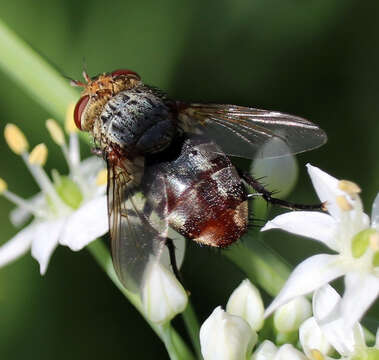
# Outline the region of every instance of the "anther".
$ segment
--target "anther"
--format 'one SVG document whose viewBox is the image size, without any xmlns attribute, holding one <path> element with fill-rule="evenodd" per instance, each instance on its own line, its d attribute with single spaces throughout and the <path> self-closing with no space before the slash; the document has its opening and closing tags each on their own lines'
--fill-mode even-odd
<svg viewBox="0 0 379 360">
<path fill-rule="evenodd" d="M 7 190 L 7 184 L 1 177 L 0 180 L 0 194 L 1 194 L 5 191 Z"/>
<path fill-rule="evenodd" d="M 73 133 L 78 132 L 78 129 L 75 124 L 74 119 L 74 115 L 75 103 L 70 103 L 68 107 L 67 108 L 65 122 L 65 131 L 69 134 Z"/>
<path fill-rule="evenodd" d="M 338 188 L 343 191 L 352 196 L 352 195 L 356 195 L 362 192 L 361 191 L 360 187 L 355 183 L 347 180 L 340 180 L 338 183 Z"/>
<path fill-rule="evenodd" d="M 102 169 L 98 174 L 96 180 L 96 185 L 101 186 L 106 184 L 107 182 L 107 169 Z"/>
<path fill-rule="evenodd" d="M 45 162 L 46 163 L 48 152 L 47 148 L 45 144 L 41 143 L 42 144 L 37 145 L 32 151 L 29 156 L 29 163 L 33 165 L 37 165 L 44 166 Z"/>
<path fill-rule="evenodd" d="M 353 207 L 352 206 L 347 200 L 345 196 L 341 195 L 340 195 L 336 197 L 336 202 L 339 207 L 342 211 L 348 211 L 352 210 Z"/>
<path fill-rule="evenodd" d="M 64 134 L 61 128 L 56 121 L 52 119 L 48 119 L 46 122 L 46 126 L 54 142 L 58 144 L 59 146 L 63 146 L 65 143 L 65 139 Z"/>
<path fill-rule="evenodd" d="M 12 124 L 7 124 L 5 127 L 4 132 L 4 136 L 7 143 L 9 147 L 12 151 L 18 155 L 20 155 L 24 153 L 28 150 L 29 146 L 25 136 L 22 132 L 16 125 Z"/>
</svg>

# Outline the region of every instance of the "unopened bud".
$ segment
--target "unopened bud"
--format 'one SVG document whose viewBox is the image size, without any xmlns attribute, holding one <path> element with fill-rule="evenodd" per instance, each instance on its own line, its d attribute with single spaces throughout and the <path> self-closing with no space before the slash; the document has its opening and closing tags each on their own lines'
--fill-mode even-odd
<svg viewBox="0 0 379 360">
<path fill-rule="evenodd" d="M 249 324 L 252 329 L 256 331 L 260 330 L 263 325 L 264 319 L 264 305 L 258 289 L 247 279 L 246 279 L 234 290 L 229 299 L 226 308 L 226 310 L 229 314 L 239 316 L 243 318 Z"/>
<path fill-rule="evenodd" d="M 309 301 L 303 296 L 299 296 L 281 307 L 275 311 L 274 318 L 274 325 L 276 329 L 279 333 L 287 333 L 297 331 L 302 323 L 311 316 L 312 312 L 311 305 Z"/>
</svg>

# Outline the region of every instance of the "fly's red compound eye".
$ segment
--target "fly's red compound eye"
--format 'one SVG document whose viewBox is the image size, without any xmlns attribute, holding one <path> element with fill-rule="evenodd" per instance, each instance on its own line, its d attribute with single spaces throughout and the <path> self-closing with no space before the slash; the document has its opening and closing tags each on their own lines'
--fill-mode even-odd
<svg viewBox="0 0 379 360">
<path fill-rule="evenodd" d="M 77 103 L 75 107 L 74 114 L 74 120 L 76 125 L 78 129 L 82 130 L 81 123 L 81 117 L 84 110 L 89 100 L 89 96 L 87 95 L 82 97 L 81 97 L 79 101 Z"/>
<path fill-rule="evenodd" d="M 126 69 L 120 69 L 112 72 L 111 75 L 114 79 L 115 78 L 119 76 L 126 76 L 131 75 L 135 76 L 139 81 L 141 78 L 136 72 Z"/>
</svg>

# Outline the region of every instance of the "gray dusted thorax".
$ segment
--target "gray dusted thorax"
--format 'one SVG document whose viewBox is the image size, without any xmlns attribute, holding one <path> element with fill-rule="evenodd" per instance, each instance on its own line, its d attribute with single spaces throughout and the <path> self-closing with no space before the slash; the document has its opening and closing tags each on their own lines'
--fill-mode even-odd
<svg viewBox="0 0 379 360">
<path fill-rule="evenodd" d="M 175 133 L 174 119 L 169 107 L 166 104 L 163 97 L 155 94 L 153 90 L 147 87 L 141 87 L 133 89 L 122 91 L 110 99 L 106 104 L 99 118 L 102 129 L 102 133 L 108 143 L 114 143 L 130 154 L 142 154 L 158 152 L 162 150 L 169 145 Z"/>
</svg>

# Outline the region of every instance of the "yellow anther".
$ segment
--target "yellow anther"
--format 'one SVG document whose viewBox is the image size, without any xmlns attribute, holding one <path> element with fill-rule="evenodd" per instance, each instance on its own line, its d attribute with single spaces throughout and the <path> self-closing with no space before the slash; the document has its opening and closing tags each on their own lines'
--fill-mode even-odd
<svg viewBox="0 0 379 360">
<path fill-rule="evenodd" d="M 352 210 L 353 207 L 352 206 L 347 200 L 345 196 L 341 195 L 336 197 L 336 202 L 339 207 L 342 211 L 348 211 Z"/>
<path fill-rule="evenodd" d="M 374 252 L 379 251 L 379 233 L 377 232 L 373 233 L 372 233 L 369 238 L 369 243 L 371 248 Z"/>
<path fill-rule="evenodd" d="M 64 133 L 63 132 L 61 128 L 56 121 L 52 119 L 48 119 L 46 122 L 46 126 L 52 138 L 57 144 L 61 146 L 64 145 L 65 141 Z"/>
<path fill-rule="evenodd" d="M 0 179 L 0 194 L 2 194 L 7 188 L 7 184 L 1 177 Z"/>
<path fill-rule="evenodd" d="M 75 105 L 74 103 L 70 103 L 68 107 L 66 112 L 65 127 L 66 132 L 69 134 L 79 131 L 75 124 L 74 119 L 74 113 Z"/>
<path fill-rule="evenodd" d="M 7 143 L 11 150 L 15 153 L 19 155 L 20 155 L 28 150 L 29 145 L 24 134 L 22 132 L 16 125 L 12 124 L 7 124 L 5 127 L 4 132 L 4 136 Z"/>
<path fill-rule="evenodd" d="M 96 185 L 101 186 L 107 184 L 107 169 L 102 169 L 98 174 L 96 180 Z"/>
<path fill-rule="evenodd" d="M 37 165 L 44 166 L 45 162 L 46 163 L 48 152 L 47 148 L 45 144 L 41 143 L 42 144 L 38 144 L 32 151 L 29 156 L 29 163 L 33 165 Z"/>
<path fill-rule="evenodd" d="M 338 188 L 343 191 L 349 194 L 350 195 L 356 195 L 362 192 L 361 191 L 360 187 L 355 183 L 347 180 L 340 180 L 338 184 Z"/>
<path fill-rule="evenodd" d="M 312 349 L 310 352 L 311 356 L 313 360 L 323 360 L 325 359 L 323 355 L 320 351 L 316 349 Z"/>
</svg>

